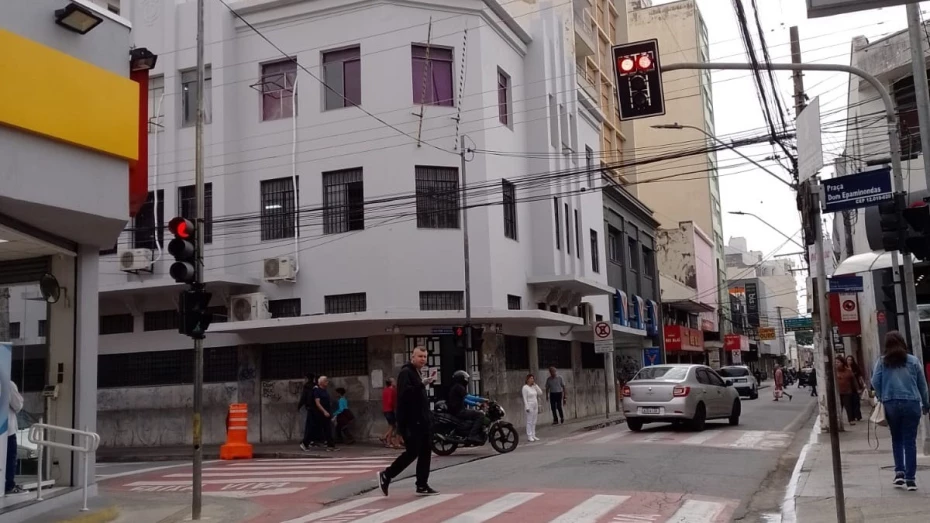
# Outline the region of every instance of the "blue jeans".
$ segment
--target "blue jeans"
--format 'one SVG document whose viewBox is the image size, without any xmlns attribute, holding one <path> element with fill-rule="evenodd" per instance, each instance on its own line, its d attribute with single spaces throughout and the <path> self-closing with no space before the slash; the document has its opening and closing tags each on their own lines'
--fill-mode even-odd
<svg viewBox="0 0 930 523">
<path fill-rule="evenodd" d="M 919 425 L 922 413 L 920 401 L 891 400 L 883 402 L 886 417 L 892 438 L 892 447 L 896 474 L 903 473 L 906 481 L 916 481 L 917 459 L 917 448 L 916 443 Z"/>
<path fill-rule="evenodd" d="M 17 442 L 16 433 L 8 435 L 8 439 L 7 454 L 5 472 L 5 491 L 8 492 L 12 490 L 16 485 L 14 480 L 17 458 Z"/>
</svg>

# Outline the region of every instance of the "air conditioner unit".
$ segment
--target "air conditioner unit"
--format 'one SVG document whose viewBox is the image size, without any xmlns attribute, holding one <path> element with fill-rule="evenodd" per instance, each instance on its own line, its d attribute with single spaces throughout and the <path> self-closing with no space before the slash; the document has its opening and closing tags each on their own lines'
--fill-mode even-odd
<svg viewBox="0 0 930 523">
<path fill-rule="evenodd" d="M 594 325 L 595 321 L 595 316 L 594 309 L 592 304 L 588 302 L 581 302 L 579 305 L 579 316 L 584 319 L 584 325 Z"/>
<path fill-rule="evenodd" d="M 140 249 L 122 249 L 118 251 L 119 269 L 122 271 L 129 272 L 141 270 L 146 270 L 150 269 L 153 262 L 153 250 L 142 248 Z"/>
<path fill-rule="evenodd" d="M 265 282 L 288 281 L 294 281 L 296 274 L 296 265 L 294 255 L 286 255 L 277 257 L 269 258 L 264 259 L 263 270 L 263 277 Z"/>
<path fill-rule="evenodd" d="M 268 319 L 270 315 L 268 308 L 268 298 L 262 293 L 252 293 L 248 294 L 234 296 L 230 299 L 229 316 L 228 321 L 232 322 L 247 321 L 263 319 Z"/>
</svg>

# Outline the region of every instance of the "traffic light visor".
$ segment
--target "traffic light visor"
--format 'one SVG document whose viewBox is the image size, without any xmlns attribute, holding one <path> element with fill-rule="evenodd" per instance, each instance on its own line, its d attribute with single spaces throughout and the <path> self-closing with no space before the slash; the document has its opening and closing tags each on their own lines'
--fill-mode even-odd
<svg viewBox="0 0 930 523">
<path fill-rule="evenodd" d="M 169 231 L 177 237 L 186 239 L 192 237 L 195 229 L 192 222 L 182 217 L 176 217 L 169 222 Z"/>
</svg>

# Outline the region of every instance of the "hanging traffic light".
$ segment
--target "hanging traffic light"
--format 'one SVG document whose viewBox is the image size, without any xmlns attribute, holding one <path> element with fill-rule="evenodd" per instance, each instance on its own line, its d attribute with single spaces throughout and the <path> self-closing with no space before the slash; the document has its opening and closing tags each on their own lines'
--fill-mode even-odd
<svg viewBox="0 0 930 523">
<path fill-rule="evenodd" d="M 479 327 L 471 327 L 471 347 L 468 348 L 473 351 L 479 351 L 483 344 L 483 339 L 484 329 Z"/>
<path fill-rule="evenodd" d="M 192 222 L 182 217 L 176 217 L 169 222 L 169 231 L 175 236 L 168 245 L 168 251 L 175 259 L 169 270 L 169 274 L 176 282 L 190 284 L 196 282 L 196 266 L 195 227 Z"/>
<path fill-rule="evenodd" d="M 612 48 L 615 67 L 615 72 L 620 120 L 623 121 L 665 114 L 664 97 L 659 59 L 658 43 L 656 39 L 617 45 Z"/>
<path fill-rule="evenodd" d="M 905 250 L 906 248 L 904 240 L 907 233 L 907 226 L 903 216 L 903 212 L 905 204 L 905 196 L 901 193 L 896 193 L 891 201 L 879 205 L 880 222 L 880 226 L 882 234 L 882 248 L 888 252 Z"/>
<path fill-rule="evenodd" d="M 203 339 L 212 319 L 212 314 L 207 311 L 212 294 L 205 292 L 204 285 L 196 282 L 188 289 L 181 292 L 179 298 L 179 333 L 195 339 Z"/>
<path fill-rule="evenodd" d="M 466 348 L 466 340 L 467 332 L 465 326 L 457 326 L 453 328 L 453 334 L 455 341 L 456 347 L 461 348 Z"/>
<path fill-rule="evenodd" d="M 907 230 L 904 242 L 906 250 L 914 255 L 918 260 L 927 261 L 930 257 L 930 206 L 925 202 L 917 202 L 902 211 L 903 217 L 910 229 Z"/>
</svg>

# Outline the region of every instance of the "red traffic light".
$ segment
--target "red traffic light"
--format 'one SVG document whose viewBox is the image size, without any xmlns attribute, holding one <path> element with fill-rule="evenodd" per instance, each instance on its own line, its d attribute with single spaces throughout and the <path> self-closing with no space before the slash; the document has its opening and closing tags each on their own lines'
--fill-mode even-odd
<svg viewBox="0 0 930 523">
<path fill-rule="evenodd" d="M 647 54 L 643 54 L 638 57 L 636 64 L 639 70 L 644 71 L 648 70 L 653 67 L 653 62 L 651 57 Z"/>
<path fill-rule="evenodd" d="M 195 228 L 192 222 L 182 217 L 176 217 L 169 222 L 169 231 L 178 238 L 187 239 L 192 237 L 195 231 Z"/>
<path fill-rule="evenodd" d="M 618 61 L 618 65 L 620 72 L 625 73 L 629 73 L 633 71 L 636 67 L 636 63 L 633 58 L 629 56 L 624 56 L 626 57 L 621 57 Z"/>
<path fill-rule="evenodd" d="M 459 326 L 454 328 L 453 331 L 455 337 L 464 337 L 465 335 L 465 331 L 464 327 Z"/>
</svg>

